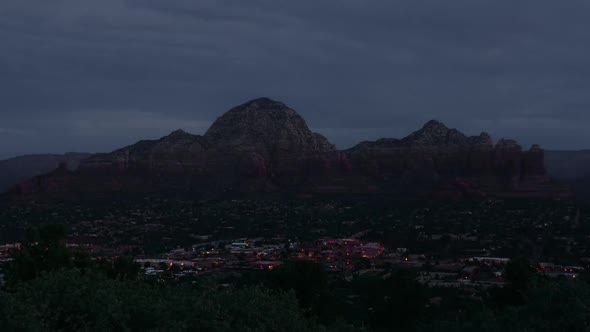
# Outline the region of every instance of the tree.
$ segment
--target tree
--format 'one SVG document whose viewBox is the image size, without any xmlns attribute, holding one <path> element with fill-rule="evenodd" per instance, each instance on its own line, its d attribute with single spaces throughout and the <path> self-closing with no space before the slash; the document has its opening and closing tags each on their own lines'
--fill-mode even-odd
<svg viewBox="0 0 590 332">
<path fill-rule="evenodd" d="M 590 288 L 583 282 L 567 280 L 558 280 L 536 285 L 528 290 L 529 301 L 521 305 L 508 305 L 498 310 L 493 310 L 485 306 L 479 306 L 473 311 L 459 319 L 453 319 L 441 321 L 435 321 L 425 325 L 418 331 L 460 331 L 505 332 L 536 331 L 540 332 L 561 331 L 575 331 L 586 332 L 590 323 L 590 316 L 587 311 L 590 306 Z"/>
<path fill-rule="evenodd" d="M 74 270 L 44 272 L 35 280 L 19 284 L 11 294 L 0 293 L 0 320 L 3 330 L 44 331 L 190 331 L 194 330 L 227 332 L 234 331 L 287 331 L 325 331 L 324 327 L 303 316 L 293 292 L 275 291 L 258 287 L 215 289 L 206 288 L 150 287 L 142 282 L 113 280 L 99 274 L 85 273 Z M 341 330 L 352 330 L 344 324 Z M 3 299 L 7 303 L 2 306 Z M 3 308 L 5 313 L 1 315 Z"/>
<path fill-rule="evenodd" d="M 510 260 L 506 266 L 505 273 L 505 277 L 508 282 L 517 289 L 524 290 L 528 288 L 532 279 L 536 272 L 531 266 L 531 264 L 526 258 L 522 257 L 518 257 Z"/>
<path fill-rule="evenodd" d="M 503 287 L 493 287 L 488 290 L 493 303 L 499 307 L 502 308 L 506 306 L 518 306 L 526 304 L 527 300 L 527 292 L 531 286 L 533 278 L 536 273 L 529 261 L 525 258 L 520 257 L 512 259 L 507 263 L 504 274 L 507 284 Z"/>
<path fill-rule="evenodd" d="M 315 301 L 319 298 L 320 294 L 327 286 L 327 274 L 321 265 L 312 261 L 304 260 L 300 261 L 289 262 L 274 271 L 270 277 L 272 286 L 284 290 L 294 290 L 301 307 L 306 309 L 310 309 Z"/>
<path fill-rule="evenodd" d="M 137 278 L 139 273 L 141 269 L 141 265 L 133 260 L 132 258 L 124 256 L 119 256 L 112 261 L 107 263 L 104 267 L 104 273 L 111 278 L 121 280 L 133 280 Z"/>
<path fill-rule="evenodd" d="M 27 233 L 27 239 L 23 244 L 20 250 L 14 254 L 14 259 L 9 266 L 7 278 L 7 284 L 13 285 L 19 282 L 32 280 L 40 275 L 44 271 L 58 270 L 72 266 L 72 256 L 65 244 L 65 228 L 61 225 L 50 224 L 34 229 L 29 229 Z"/>
<path fill-rule="evenodd" d="M 531 288 L 528 293 L 529 299 L 526 305 L 512 308 L 508 310 L 504 311 L 500 321 L 504 330 L 508 330 L 509 326 L 513 326 L 514 330 L 529 331 L 588 331 L 588 326 L 590 326 L 590 315 L 588 311 L 590 307 L 590 290 L 586 284 L 578 281 L 564 280 L 546 282 L 537 287 Z"/>
<path fill-rule="evenodd" d="M 370 321 L 373 326 L 379 329 L 387 329 L 393 326 L 397 326 L 404 330 L 413 328 L 423 314 L 426 303 L 426 295 L 424 287 L 417 280 L 417 274 L 413 271 L 401 269 L 397 269 L 390 272 L 389 276 L 377 283 L 374 283 L 370 291 L 369 303 L 370 313 Z"/>
<path fill-rule="evenodd" d="M 359 270 L 370 269 L 372 265 L 372 263 L 370 259 L 365 257 L 362 257 L 355 265 L 355 270 Z"/>
</svg>

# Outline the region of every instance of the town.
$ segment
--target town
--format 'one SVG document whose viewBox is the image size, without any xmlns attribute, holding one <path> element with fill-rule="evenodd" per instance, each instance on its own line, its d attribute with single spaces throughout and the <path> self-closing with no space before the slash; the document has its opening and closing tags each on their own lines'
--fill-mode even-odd
<svg viewBox="0 0 590 332">
<path fill-rule="evenodd" d="M 120 256 L 130 257 L 140 264 L 146 277 L 168 280 L 189 280 L 203 276 L 253 270 L 272 270 L 289 261 L 308 260 L 318 262 L 330 273 L 349 280 L 358 275 L 384 274 L 389 267 L 409 269 L 419 272 L 419 281 L 427 286 L 472 288 L 502 285 L 504 268 L 510 257 L 527 257 L 535 269 L 548 276 L 575 278 L 587 268 L 590 261 L 587 244 L 590 231 L 590 216 L 585 209 L 568 202 L 515 202 L 493 199 L 456 206 L 416 203 L 398 204 L 367 199 L 345 200 L 237 200 L 210 202 L 149 198 L 131 203 L 113 203 L 108 206 L 79 205 L 74 208 L 42 205 L 11 208 L 1 215 L 0 263 L 7 264 L 13 252 L 18 249 L 28 227 L 45 223 L 62 223 L 68 228 L 67 246 L 90 254 L 94 259 L 113 259 Z"/>
</svg>

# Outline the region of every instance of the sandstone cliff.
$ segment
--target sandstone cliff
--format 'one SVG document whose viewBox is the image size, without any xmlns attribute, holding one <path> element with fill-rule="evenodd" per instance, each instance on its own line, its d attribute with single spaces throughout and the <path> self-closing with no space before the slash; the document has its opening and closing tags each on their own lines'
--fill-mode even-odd
<svg viewBox="0 0 590 332">
<path fill-rule="evenodd" d="M 216 193 L 271 191 L 341 193 L 386 193 L 406 196 L 425 195 L 437 195 L 457 197 L 491 195 L 556 197 L 568 194 L 546 177 L 543 150 L 536 145 L 526 152 L 516 141 L 502 139 L 495 144 L 488 133 L 470 137 L 437 121 L 430 121 L 422 128 L 402 139 L 386 138 L 371 142 L 363 142 L 348 150 L 339 151 L 324 137 L 311 131 L 302 117 L 295 111 L 282 103 L 261 97 L 231 109 L 216 120 L 206 134 L 201 136 L 178 130 L 158 140 L 143 141 L 107 154 L 95 155 L 83 161 L 76 172 L 57 172 L 22 183 L 15 191 L 21 193 L 60 193 L 151 192 L 167 190 L 179 192 L 192 192 L 205 195 Z"/>
<path fill-rule="evenodd" d="M 56 154 L 41 154 L 21 156 L 0 161 L 0 193 L 3 193 L 19 183 L 35 176 L 41 175 L 52 171 L 60 167 L 64 167 L 72 171 L 78 169 L 79 161 L 90 156 L 90 154 L 80 153 L 67 153 L 62 155 Z"/>
</svg>

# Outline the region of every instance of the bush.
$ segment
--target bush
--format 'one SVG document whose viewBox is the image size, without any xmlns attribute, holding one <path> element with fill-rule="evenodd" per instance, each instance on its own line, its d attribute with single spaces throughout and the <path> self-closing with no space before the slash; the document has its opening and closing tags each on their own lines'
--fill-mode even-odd
<svg viewBox="0 0 590 332">
<path fill-rule="evenodd" d="M 299 309 L 294 293 L 267 290 L 257 287 L 249 287 L 242 289 L 197 289 L 184 287 L 166 288 L 154 288 L 142 283 L 110 279 L 100 274 L 82 273 L 78 270 L 70 270 L 44 273 L 38 278 L 32 281 L 19 284 L 13 293 L 0 293 L 0 320 L 5 331 L 153 331 L 157 330 L 176 331 L 196 330 L 201 331 L 323 331 L 323 327 L 303 317 Z"/>
</svg>

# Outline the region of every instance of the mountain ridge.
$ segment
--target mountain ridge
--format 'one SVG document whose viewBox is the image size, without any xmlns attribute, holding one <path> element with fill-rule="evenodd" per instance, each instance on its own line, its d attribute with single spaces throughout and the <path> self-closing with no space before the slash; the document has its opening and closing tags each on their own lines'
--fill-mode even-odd
<svg viewBox="0 0 590 332">
<path fill-rule="evenodd" d="M 44 174 L 52 171 L 60 167 L 64 167 L 71 170 L 77 169 L 80 160 L 91 156 L 91 154 L 74 152 L 69 152 L 64 154 L 31 154 L 13 157 L 4 160 L 0 160 L 0 193 L 3 193 L 20 182 L 32 177 Z"/>
<path fill-rule="evenodd" d="M 468 136 L 435 120 L 429 121 L 420 129 L 401 139 L 385 138 L 370 142 L 362 142 L 350 149 L 338 150 L 321 134 L 313 133 L 299 114 L 285 104 L 266 98 L 258 98 L 237 106 L 222 114 L 202 137 L 178 129 L 158 140 L 142 141 L 106 154 L 98 154 L 84 160 L 76 172 L 38 177 L 19 186 L 13 191 L 22 195 L 79 192 L 159 191 L 164 190 L 196 192 L 205 195 L 222 192 L 388 193 L 411 196 L 438 193 L 448 196 L 520 195 L 550 197 L 568 195 L 565 191 L 553 186 L 547 176 L 544 163 L 544 152 L 537 144 L 525 151 L 516 141 L 501 139 L 494 145 L 491 136 L 484 132 L 477 136 Z"/>
</svg>

